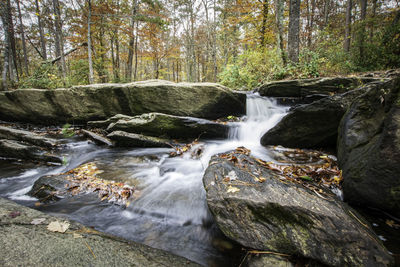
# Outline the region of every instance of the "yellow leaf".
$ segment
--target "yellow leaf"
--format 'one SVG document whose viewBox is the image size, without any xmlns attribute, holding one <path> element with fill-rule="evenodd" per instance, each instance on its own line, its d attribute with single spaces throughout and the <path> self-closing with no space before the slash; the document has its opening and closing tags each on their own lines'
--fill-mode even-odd
<svg viewBox="0 0 400 267">
<path fill-rule="evenodd" d="M 65 233 L 67 229 L 68 229 L 70 224 L 68 222 L 64 222 L 54 221 L 55 222 L 51 222 L 47 227 L 48 230 L 54 232 L 56 232 Z"/>
<path fill-rule="evenodd" d="M 239 191 L 240 191 L 240 189 L 236 187 L 230 186 L 229 185 L 227 192 L 228 193 L 235 193 Z"/>
</svg>

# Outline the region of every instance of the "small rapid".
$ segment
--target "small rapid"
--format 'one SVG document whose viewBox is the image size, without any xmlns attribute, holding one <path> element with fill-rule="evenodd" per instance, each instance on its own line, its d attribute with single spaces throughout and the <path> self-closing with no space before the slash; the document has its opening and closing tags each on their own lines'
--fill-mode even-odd
<svg viewBox="0 0 400 267">
<path fill-rule="evenodd" d="M 247 114 L 243 121 L 230 123 L 231 128 L 227 140 L 210 140 L 196 145 L 180 157 L 168 157 L 172 149 L 157 148 L 135 149 L 101 149 L 84 141 L 76 141 L 68 144 L 64 152 L 68 166 L 50 167 L 29 167 L 20 174 L 0 178 L 0 195 L 33 206 L 35 200 L 26 195 L 35 180 L 44 175 L 57 174 L 76 167 L 86 162 L 93 161 L 103 171 L 101 178 L 114 180 L 118 179 L 136 187 L 137 198 L 126 208 L 99 201 L 94 195 L 83 195 L 42 206 L 38 209 L 54 214 L 67 217 L 102 231 L 157 248 L 163 249 L 190 259 L 204 265 L 230 265 L 229 258 L 222 250 L 226 250 L 229 243 L 215 225 L 207 206 L 205 192 L 202 182 L 202 178 L 209 161 L 213 155 L 231 150 L 243 146 L 251 150 L 254 156 L 268 160 L 268 149 L 260 145 L 260 139 L 265 132 L 276 124 L 287 113 L 287 108 L 280 106 L 273 100 L 249 94 L 247 98 Z M 202 150 L 201 156 L 196 158 L 190 155 L 198 149 Z"/>
</svg>

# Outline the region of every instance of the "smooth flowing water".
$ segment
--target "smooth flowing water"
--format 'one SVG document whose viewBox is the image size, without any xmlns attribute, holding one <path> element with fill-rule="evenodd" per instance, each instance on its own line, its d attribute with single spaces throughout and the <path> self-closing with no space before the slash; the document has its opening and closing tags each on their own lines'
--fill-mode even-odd
<svg viewBox="0 0 400 267">
<path fill-rule="evenodd" d="M 38 209 L 57 215 L 67 217 L 102 231 L 168 251 L 180 255 L 204 265 L 231 265 L 229 253 L 234 249 L 230 241 L 223 236 L 215 225 L 207 206 L 205 192 L 202 182 L 202 178 L 211 156 L 243 146 L 251 150 L 253 155 L 271 161 L 267 148 L 260 145 L 260 138 L 267 130 L 275 125 L 287 112 L 287 107 L 278 106 L 274 100 L 248 94 L 247 103 L 247 115 L 243 122 L 232 123 L 229 137 L 225 140 L 212 140 L 193 146 L 192 150 L 179 157 L 169 157 L 170 149 L 155 148 L 141 149 L 117 149 L 101 148 L 87 142 L 76 139 L 68 141 L 66 148 L 63 152 L 68 162 L 67 166 L 49 167 L 27 165 L 16 162 L 1 161 L 0 188 L 0 195 L 32 207 L 37 200 L 26 195 L 35 181 L 41 176 L 61 173 L 87 162 L 95 162 L 99 169 L 104 170 L 100 177 L 106 179 L 119 180 L 136 187 L 137 199 L 126 208 L 108 203 L 99 201 L 97 197 L 91 194 L 83 195 L 40 206 Z M 203 152 L 199 158 L 191 157 L 192 152 L 201 147 Z"/>
</svg>

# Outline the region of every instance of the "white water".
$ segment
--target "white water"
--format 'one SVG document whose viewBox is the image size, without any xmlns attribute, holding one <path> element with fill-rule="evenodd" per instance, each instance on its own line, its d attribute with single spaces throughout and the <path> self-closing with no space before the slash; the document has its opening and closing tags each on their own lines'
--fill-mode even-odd
<svg viewBox="0 0 400 267">
<path fill-rule="evenodd" d="M 60 201 L 49 206 L 47 211 L 55 214 L 66 215 L 73 219 L 95 227 L 100 230 L 155 247 L 167 250 L 205 265 L 209 265 L 209 260 L 221 257 L 213 245 L 216 237 L 216 230 L 209 225 L 213 221 L 207 207 L 205 193 L 202 182 L 202 177 L 210 159 L 213 155 L 235 149 L 240 146 L 250 149 L 254 156 L 268 160 L 268 150 L 259 144 L 263 134 L 277 123 L 287 113 L 287 108 L 279 106 L 272 100 L 253 95 L 249 95 L 247 99 L 247 116 L 243 122 L 233 123 L 227 140 L 208 141 L 204 144 L 203 153 L 199 159 L 192 159 L 189 151 L 181 157 L 168 157 L 169 149 L 136 149 L 127 151 L 104 149 L 100 150 L 84 142 L 73 143 L 68 146 L 71 152 L 68 158 L 69 166 L 61 166 L 43 173 L 33 172 L 28 184 L 16 185 L 12 195 L 8 191 L 7 196 L 15 199 L 30 200 L 23 197 L 34 181 L 42 175 L 59 173 L 88 161 L 95 161 L 99 168 L 109 173 L 110 177 L 123 176 L 124 180 L 134 182 L 139 197 L 124 210 L 112 205 L 100 205 L 96 202 L 87 199 L 68 201 Z M 12 181 L 21 180 L 20 179 L 3 180 L 4 188 Z M 31 171 L 27 171 L 17 178 L 23 178 Z M 192 151 L 199 147 L 199 143 Z"/>
</svg>

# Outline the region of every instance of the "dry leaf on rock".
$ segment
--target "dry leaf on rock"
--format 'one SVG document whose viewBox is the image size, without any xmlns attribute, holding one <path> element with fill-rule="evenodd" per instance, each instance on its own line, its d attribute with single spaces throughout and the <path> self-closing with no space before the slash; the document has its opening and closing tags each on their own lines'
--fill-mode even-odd
<svg viewBox="0 0 400 267">
<path fill-rule="evenodd" d="M 70 224 L 68 222 L 64 222 L 54 221 L 55 222 L 51 222 L 47 227 L 48 230 L 54 232 L 56 232 L 65 233 L 68 228 L 69 228 Z"/>
<path fill-rule="evenodd" d="M 230 186 L 229 186 L 227 190 L 227 193 L 235 193 L 239 191 L 240 191 L 240 189 L 236 187 Z"/>
<path fill-rule="evenodd" d="M 37 218 L 33 219 L 30 223 L 33 225 L 39 225 L 43 223 L 46 219 L 47 218 Z"/>
</svg>

